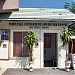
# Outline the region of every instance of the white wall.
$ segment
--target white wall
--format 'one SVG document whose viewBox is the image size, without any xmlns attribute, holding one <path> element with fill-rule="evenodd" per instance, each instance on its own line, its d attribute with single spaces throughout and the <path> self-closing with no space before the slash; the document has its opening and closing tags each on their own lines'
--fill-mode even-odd
<svg viewBox="0 0 75 75">
<path fill-rule="evenodd" d="M 43 68 L 44 62 L 44 52 L 43 54 L 44 50 L 44 33 L 57 33 L 57 47 L 58 45 L 57 50 L 57 54 L 58 58 L 57 56 L 58 60 L 57 62 L 58 64 L 59 69 L 60 68 L 64 68 L 65 66 L 65 62 L 64 64 L 65 60 L 65 55 L 66 53 L 65 48 L 62 47 L 62 43 L 60 39 L 60 30 L 64 27 L 60 26 L 51 26 L 47 29 L 40 29 L 42 28 L 38 29 L 32 29 L 37 32 L 37 35 L 36 35 L 38 39 L 38 43 L 39 43 L 38 47 L 34 48 L 35 49 L 33 54 L 34 54 L 35 59 L 34 62 L 34 68 Z M 10 59 L 8 60 L 0 60 L 0 67 L 4 67 L 15 68 L 27 67 L 25 65 L 28 61 L 27 62 L 28 58 L 24 57 L 26 58 L 14 58 L 13 55 L 13 32 L 16 31 L 27 31 L 32 30 L 28 28 L 30 27 L 26 26 L 19 26 L 21 27 L 17 26 L 18 27 L 14 26 L 9 26 L 8 24 L 10 23 L 7 21 L 5 22 L 0 22 L 0 29 L 10 29 L 10 47 L 9 54 L 10 52 L 9 56 L 10 54 Z"/>
</svg>

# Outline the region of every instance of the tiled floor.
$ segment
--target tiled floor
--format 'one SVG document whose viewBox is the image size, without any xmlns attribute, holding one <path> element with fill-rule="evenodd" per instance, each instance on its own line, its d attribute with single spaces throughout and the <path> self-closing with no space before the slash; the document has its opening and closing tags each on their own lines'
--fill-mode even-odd
<svg viewBox="0 0 75 75">
<path fill-rule="evenodd" d="M 75 75 L 75 70 L 71 70 L 70 72 L 66 72 L 65 70 L 53 69 L 49 68 L 51 69 L 34 69 L 34 71 L 32 72 L 27 71 L 29 70 L 19 69 L 7 69 L 7 71 L 2 75 Z"/>
</svg>

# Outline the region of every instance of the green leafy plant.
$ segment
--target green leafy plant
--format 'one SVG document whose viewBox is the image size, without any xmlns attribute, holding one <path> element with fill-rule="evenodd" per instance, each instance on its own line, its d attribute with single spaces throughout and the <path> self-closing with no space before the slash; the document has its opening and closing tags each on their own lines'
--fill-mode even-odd
<svg viewBox="0 0 75 75">
<path fill-rule="evenodd" d="M 70 3 L 72 4 L 68 3 L 66 3 L 64 4 L 64 8 L 69 10 L 73 13 L 75 14 L 75 2 Z"/>
<path fill-rule="evenodd" d="M 33 47 L 37 42 L 36 37 L 36 33 L 33 31 L 29 31 L 27 35 L 25 36 L 24 37 L 24 43 L 26 46 L 26 47 L 30 52 L 29 57 L 30 55 L 30 61 L 34 60 L 33 59 Z"/>
<path fill-rule="evenodd" d="M 70 28 L 63 28 L 63 30 L 61 30 L 61 32 L 60 37 L 63 43 L 63 46 L 65 46 L 69 44 L 71 41 L 72 43 L 71 35 L 72 37 L 75 31 L 74 29 Z M 67 49 L 66 51 L 66 56 L 67 54 Z"/>
<path fill-rule="evenodd" d="M 70 42 L 72 41 L 71 37 L 74 33 L 74 30 L 66 28 L 62 28 L 64 29 L 61 31 L 60 37 L 63 43 L 63 47 L 64 46 Z"/>
</svg>

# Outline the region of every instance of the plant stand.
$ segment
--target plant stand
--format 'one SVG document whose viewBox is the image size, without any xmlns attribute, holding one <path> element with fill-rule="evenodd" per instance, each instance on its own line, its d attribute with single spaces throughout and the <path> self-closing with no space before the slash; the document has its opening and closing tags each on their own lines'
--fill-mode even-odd
<svg viewBox="0 0 75 75">
<path fill-rule="evenodd" d="M 65 67 L 67 72 L 71 71 L 70 70 L 71 60 L 66 60 L 65 63 Z"/>
</svg>

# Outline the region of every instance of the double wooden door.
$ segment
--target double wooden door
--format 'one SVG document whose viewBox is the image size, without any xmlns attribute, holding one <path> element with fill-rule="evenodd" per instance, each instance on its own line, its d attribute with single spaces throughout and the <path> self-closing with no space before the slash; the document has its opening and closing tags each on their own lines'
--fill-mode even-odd
<svg viewBox="0 0 75 75">
<path fill-rule="evenodd" d="M 24 42 L 24 36 L 28 35 L 27 34 L 27 32 L 14 32 L 13 35 L 13 53 L 14 57 L 24 57 L 29 56 L 29 54 L 28 50 L 27 50 L 25 45 Z"/>
</svg>

